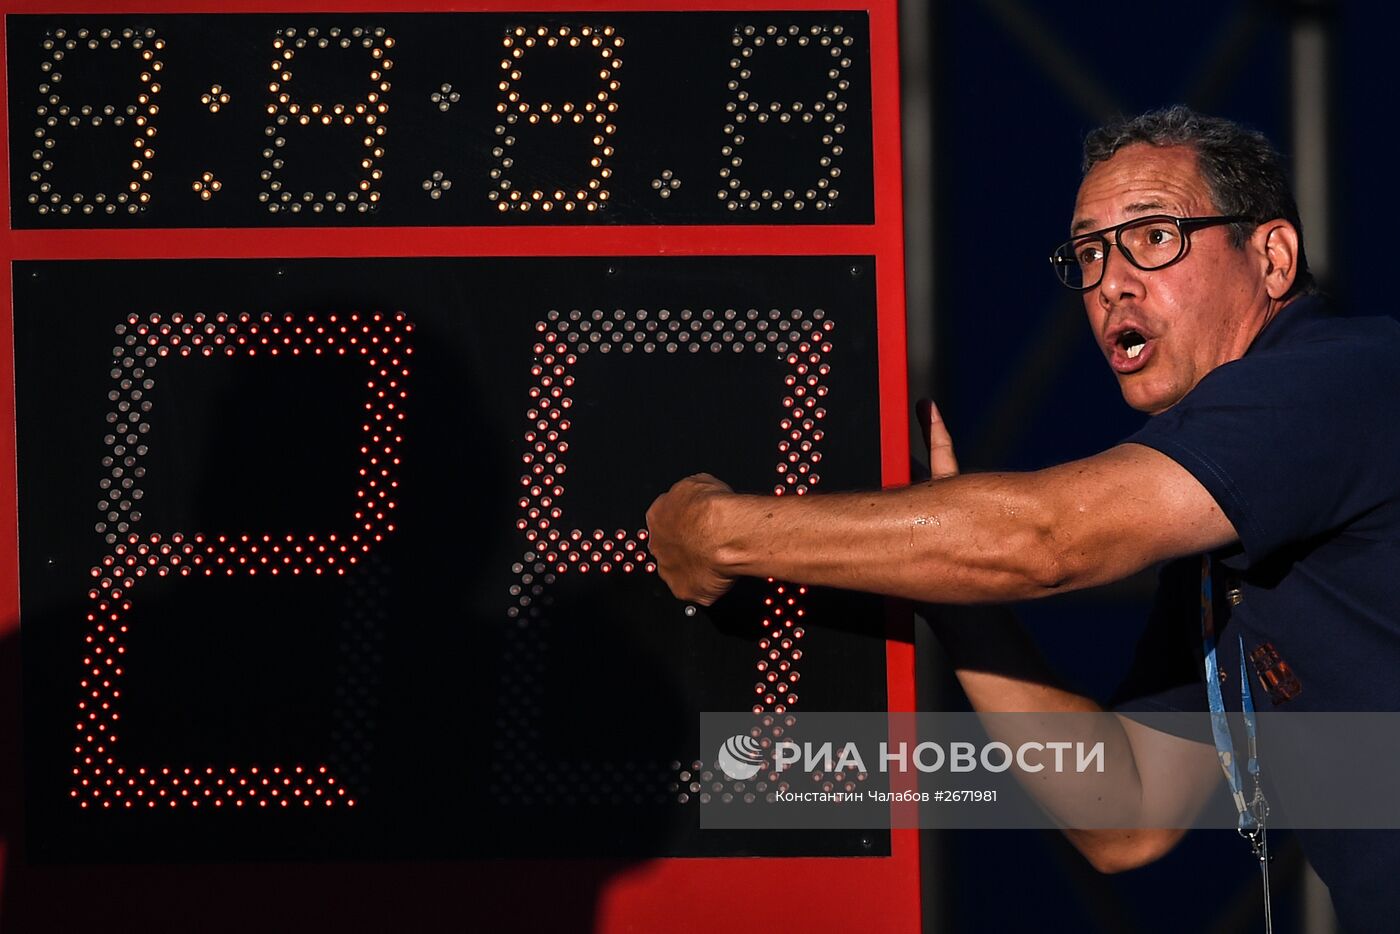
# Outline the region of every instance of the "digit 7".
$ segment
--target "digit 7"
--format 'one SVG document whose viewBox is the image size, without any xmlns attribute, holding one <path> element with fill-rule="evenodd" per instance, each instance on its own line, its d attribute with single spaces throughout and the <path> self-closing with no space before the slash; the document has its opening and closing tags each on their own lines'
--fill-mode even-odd
<svg viewBox="0 0 1400 934">
<path fill-rule="evenodd" d="M 401 312 L 318 316 L 157 314 L 131 315 L 115 329 L 123 344 L 115 348 L 108 423 L 115 426 L 105 439 L 112 452 L 102 460 L 109 473 L 101 480 L 103 518 L 95 527 L 112 549 L 93 570 L 78 714 L 71 796 L 82 808 L 207 806 L 354 806 L 354 798 L 325 765 L 219 766 L 132 764 L 119 758 L 120 690 L 134 593 L 146 576 L 343 575 L 394 530 L 400 445 L 413 326 Z M 145 446 L 154 369 L 166 358 L 254 357 L 260 353 L 275 357 L 340 356 L 368 365 L 358 473 L 360 481 L 350 529 L 322 534 L 137 534 Z"/>
</svg>

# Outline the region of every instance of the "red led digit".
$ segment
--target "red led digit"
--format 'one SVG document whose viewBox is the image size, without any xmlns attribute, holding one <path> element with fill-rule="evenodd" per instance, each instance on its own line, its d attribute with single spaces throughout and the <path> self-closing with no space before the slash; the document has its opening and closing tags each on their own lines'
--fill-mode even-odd
<svg viewBox="0 0 1400 934">
<path fill-rule="evenodd" d="M 267 86 L 272 98 L 265 109 L 271 123 L 265 130 L 269 144 L 261 151 L 267 166 L 259 174 L 266 187 L 258 196 L 269 212 L 369 212 L 379 200 L 386 129 L 384 120 L 388 107 L 384 97 L 392 87 L 387 75 L 394 65 L 388 54 L 396 43 L 383 27 L 357 27 L 346 29 L 337 26 L 323 30 L 313 26 L 302 31 L 292 27 L 278 30 L 274 39 L 273 78 Z M 348 192 L 288 191 L 282 176 L 289 130 L 294 127 L 352 128 L 359 132 L 361 177 L 355 189 Z M 348 102 L 302 101 L 294 93 L 293 77 L 296 55 L 306 49 L 364 50 L 368 57 L 366 66 L 369 87 L 363 100 Z"/>
<path fill-rule="evenodd" d="M 497 85 L 502 96 L 496 107 L 499 123 L 494 127 L 497 141 L 491 152 L 497 163 L 489 172 L 494 185 L 487 195 L 500 212 L 540 210 L 595 211 L 610 199 L 606 183 L 613 173 L 608 163 L 616 151 L 612 141 L 618 104 L 614 97 L 621 84 L 615 75 L 623 63 L 618 53 L 625 42 L 612 26 L 565 26 L 512 27 L 502 38 L 501 79 Z M 590 136 L 592 147 L 588 173 L 571 183 L 560 180 L 553 186 L 522 190 L 509 179 L 519 135 L 525 127 L 576 127 Z M 526 101 L 518 90 L 527 57 L 572 49 L 598 55 L 597 92 L 583 101 Z"/>
<path fill-rule="evenodd" d="M 134 764 L 120 758 L 121 689 L 134 596 L 147 576 L 343 575 L 394 529 L 410 345 L 413 326 L 402 313 L 366 313 L 325 315 L 133 314 L 117 327 L 108 425 L 97 530 L 112 549 L 93 570 L 76 733 L 72 797 L 82 807 L 274 807 L 354 805 L 353 796 L 323 764 L 294 763 L 260 766 L 196 763 Z M 143 469 L 155 373 L 164 359 L 258 356 L 340 356 L 367 366 L 356 499 L 347 529 L 299 534 L 178 532 L 140 534 Z"/>
<path fill-rule="evenodd" d="M 801 211 L 808 207 L 825 212 L 839 196 L 839 159 L 843 152 L 844 116 L 848 105 L 841 97 L 849 88 L 849 81 L 843 75 L 852 65 L 850 55 L 854 41 L 842 26 L 746 25 L 737 29 L 732 37 L 733 55 L 730 61 L 731 76 L 726 86 L 733 96 L 726 104 L 725 142 L 721 150 L 724 160 L 718 197 L 730 211 Z M 753 141 L 749 139 L 770 123 L 810 126 L 822 146 L 813 177 L 807 187 L 778 190 L 743 181 L 741 175 L 745 145 Z M 797 47 L 820 60 L 829 82 L 827 91 L 818 101 L 755 101 L 750 90 L 754 61 L 765 49 Z"/>
<path fill-rule="evenodd" d="M 826 400 L 833 325 L 823 310 L 712 310 L 573 311 L 552 310 L 537 324 L 528 403 L 516 526 L 529 548 L 512 569 L 519 581 L 510 588 L 513 604 L 506 613 L 512 619 L 541 617 L 540 598 L 555 575 L 569 573 L 654 573 L 655 566 L 645 549 L 646 530 L 569 528 L 563 510 L 565 464 L 576 365 L 588 353 L 775 353 L 788 367 L 783 383 L 775 495 L 805 495 L 818 484 Z M 770 580 L 762 604 L 759 677 L 749 701 L 754 712 L 784 713 L 796 706 L 805 614 L 805 586 Z"/>
<path fill-rule="evenodd" d="M 153 178 L 156 96 L 161 91 L 162 51 L 166 45 L 153 29 L 56 29 L 48 32 L 40 42 L 44 52 L 38 89 L 43 98 L 35 112 L 40 121 L 34 132 L 29 177 L 32 188 L 27 200 L 39 214 L 134 214 L 145 209 L 151 200 L 147 187 Z M 57 191 L 50 176 L 63 159 L 63 148 L 57 144 L 61 131 L 100 131 L 109 126 L 130 140 L 129 159 L 130 176 L 124 188 L 114 191 Z M 135 100 L 103 103 L 73 103 L 64 94 L 63 75 L 75 57 L 96 54 L 104 49 L 130 54 L 140 82 Z"/>
</svg>

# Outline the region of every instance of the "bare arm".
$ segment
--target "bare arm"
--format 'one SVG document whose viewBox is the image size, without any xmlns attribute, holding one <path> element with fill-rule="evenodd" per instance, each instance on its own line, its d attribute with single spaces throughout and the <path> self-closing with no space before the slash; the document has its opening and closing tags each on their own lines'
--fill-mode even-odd
<svg viewBox="0 0 1400 934">
<path fill-rule="evenodd" d="M 709 603 L 721 596 L 737 574 L 752 574 L 898 595 L 933 603 L 967 603 L 1032 597 L 1115 580 L 1168 557 L 1217 547 L 1235 539 L 1234 531 L 1207 492 L 1175 462 L 1147 448 L 1123 445 L 1093 458 L 1035 473 L 959 476 L 950 436 L 935 409 L 926 425 L 933 481 L 901 490 L 804 498 L 740 497 L 712 477 L 700 476 L 681 481 L 649 509 L 650 546 L 664 578 L 678 597 Z M 1184 833 L 1178 827 L 1194 817 L 1220 779 L 1213 748 L 1148 729 L 1126 717 L 1085 718 L 1109 761 L 1133 764 L 1097 789 L 1047 771 L 1022 777 L 1027 789 L 1046 810 L 1066 824 L 1099 801 L 1143 830 L 1065 830 L 1070 841 L 1101 871 L 1117 871 L 1145 864 L 1165 854 Z M 972 620 L 936 624 L 968 699 L 979 713 L 1103 713 L 1094 701 L 1061 687 L 1010 613 L 986 607 Z M 1014 718 L 990 719 L 989 731 L 1023 728 Z"/>
<path fill-rule="evenodd" d="M 705 474 L 683 480 L 654 502 L 646 517 L 661 575 L 678 597 L 707 604 L 720 597 L 737 575 L 763 576 L 880 593 L 934 603 L 966 603 L 1020 600 L 1112 582 L 1167 558 L 1213 549 L 1236 540 L 1236 533 L 1209 493 L 1188 472 L 1166 456 L 1140 445 L 1121 445 L 1093 457 L 1035 472 L 964 475 L 882 492 L 778 497 L 737 494 Z"/>
<path fill-rule="evenodd" d="M 1131 763 L 1131 768 L 1111 773 L 1117 787 L 1106 789 L 1119 813 L 1132 815 L 1131 828 L 1089 830 L 1066 827 L 1066 838 L 1102 873 L 1132 869 L 1158 859 L 1176 845 L 1185 831 L 1179 827 L 1197 814 L 1219 781 L 1213 748 L 1149 729 L 1128 718 L 1087 717 L 1086 722 L 1097 734 L 1084 739 L 1090 743 L 1103 742 L 1109 761 Z M 1001 607 L 974 608 L 945 606 L 928 608 L 930 623 L 953 664 L 957 678 L 974 709 L 983 714 L 1027 712 L 1060 713 L 1098 713 L 1102 709 L 1092 700 L 1063 687 L 1011 612 Z M 1017 776 L 1041 805 L 1067 823 L 1093 792 L 1060 774 L 1044 772 Z M 920 420 L 928 447 L 931 475 L 940 480 L 957 476 L 958 467 L 951 436 L 935 408 L 920 406 Z M 1022 725 L 1018 718 L 988 718 L 990 729 L 1005 732 Z M 1019 742 L 1019 737 L 1002 737 L 1003 741 Z"/>
<path fill-rule="evenodd" d="M 1143 866 L 1167 853 L 1185 833 L 1179 826 L 1188 823 L 1220 784 L 1221 776 L 1213 747 L 1153 730 L 1129 718 L 1104 716 L 1082 719 L 1094 735 L 1081 737 L 1087 743 L 1103 742 L 1107 762 L 1132 762 L 1131 770 L 1110 770 L 1111 787 L 1090 788 L 1084 776 L 1046 771 L 1017 777 L 1040 805 L 1063 822 L 1070 823 L 1083 808 L 1103 808 L 1128 817 L 1135 828 L 1086 830 L 1067 828 L 1064 833 L 1096 869 L 1109 873 Z M 1102 713 L 1100 705 L 1063 687 L 1011 613 L 999 607 L 947 608 L 931 608 L 930 621 L 972 706 L 980 713 Z M 1008 735 L 1016 730 L 1035 730 L 1024 718 L 984 717 L 989 733 L 1013 746 L 1025 739 L 1044 739 L 1043 735 Z"/>
</svg>

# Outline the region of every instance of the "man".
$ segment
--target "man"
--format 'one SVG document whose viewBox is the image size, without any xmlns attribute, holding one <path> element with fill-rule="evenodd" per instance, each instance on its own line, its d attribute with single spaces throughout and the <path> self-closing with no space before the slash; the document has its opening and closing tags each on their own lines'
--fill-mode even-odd
<svg viewBox="0 0 1400 934">
<path fill-rule="evenodd" d="M 966 604 L 1015 600 L 1101 585 L 1166 561 L 1154 624 L 1199 640 L 1200 555 L 1210 555 L 1216 587 L 1219 660 L 1227 699 L 1239 710 L 1241 647 L 1282 710 L 1398 710 L 1400 697 L 1400 439 L 1385 419 L 1400 391 L 1400 325 L 1388 319 L 1337 319 L 1312 294 L 1298 215 L 1278 157 L 1263 138 L 1231 123 L 1172 107 L 1091 133 L 1067 242 L 1051 256 L 1063 285 L 1082 291 L 1088 321 L 1129 405 L 1154 417 L 1127 441 L 1093 457 L 1035 472 L 958 475 L 946 431 L 934 425 L 934 481 L 896 490 L 796 498 L 739 495 L 708 474 L 679 481 L 649 509 L 650 546 L 663 577 L 679 598 L 709 604 L 743 574 L 877 592 L 930 603 Z M 1377 931 L 1395 901 L 1388 882 L 1400 859 L 1393 834 L 1299 834 L 1346 925 Z M 1144 815 L 1189 815 L 1221 779 L 1213 746 L 1168 737 L 1123 718 L 1108 753 L 1133 755 Z M 981 662 L 1001 651 L 1009 659 L 1026 647 L 999 630 L 956 634 L 951 648 L 966 693 L 982 711 L 1097 710 L 1093 701 Z M 1127 868 L 1155 859 L 1174 845 L 1182 831 L 1070 831 L 1071 840 L 1103 871 Z M 1205 709 L 1198 667 L 1191 685 L 1151 677 L 1139 709 Z M 1194 597 L 1178 589 L 1194 567 Z"/>
</svg>

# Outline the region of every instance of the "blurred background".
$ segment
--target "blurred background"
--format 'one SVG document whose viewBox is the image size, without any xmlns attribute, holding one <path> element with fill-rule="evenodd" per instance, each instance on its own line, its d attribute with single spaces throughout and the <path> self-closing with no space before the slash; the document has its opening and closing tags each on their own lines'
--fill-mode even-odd
<svg viewBox="0 0 1400 934">
<path fill-rule="evenodd" d="M 1109 117 L 1179 103 L 1245 123 L 1267 134 L 1290 160 L 1311 264 L 1324 290 L 1348 314 L 1397 314 L 1384 258 L 1396 239 L 1390 213 L 1400 166 L 1391 135 L 1400 83 L 1391 60 L 1400 17 L 1392 3 L 1331 0 L 1176 0 L 1170 3 L 1096 3 L 1083 0 L 901 0 L 910 393 L 938 400 L 965 470 L 1033 469 L 1098 452 L 1134 431 L 1144 418 L 1127 407 L 1085 324 L 1079 296 L 1058 286 L 1045 257 L 1069 227 L 1084 134 Z M 1231 832 L 1193 832 L 1160 863 L 1118 876 L 1100 876 L 1056 833 L 978 831 L 925 834 L 925 930 L 969 933 L 1035 930 L 1091 932 L 1239 932 L 1263 930 L 1258 868 L 1244 842 Z M 1104 700 L 1125 675 L 1155 581 L 1150 574 L 1104 589 L 1021 606 L 1018 614 L 1071 687 Z M 1271 835 L 1276 934 L 1332 934 L 1336 929 L 1325 893 L 1286 834 Z M 927 628 L 920 625 L 922 709 L 957 709 L 965 703 Z"/>
</svg>

